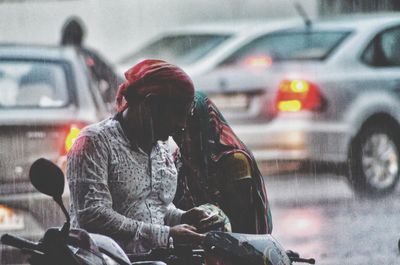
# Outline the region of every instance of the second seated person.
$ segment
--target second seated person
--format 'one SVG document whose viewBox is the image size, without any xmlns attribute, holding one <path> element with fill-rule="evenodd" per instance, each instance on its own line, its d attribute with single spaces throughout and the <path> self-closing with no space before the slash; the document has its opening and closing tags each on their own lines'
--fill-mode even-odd
<svg viewBox="0 0 400 265">
<path fill-rule="evenodd" d="M 181 145 L 182 166 L 179 172 L 177 192 L 174 201 L 176 206 L 182 209 L 189 209 L 197 205 L 213 212 L 218 212 L 225 220 L 229 218 L 230 226 L 224 225 L 234 232 L 253 234 L 270 234 L 273 228 L 271 213 L 264 181 L 252 153 L 233 131 L 216 106 L 204 93 L 197 91 L 194 98 L 194 106 L 189 117 L 186 130 L 182 133 L 174 135 L 175 141 Z M 228 218 L 224 217 L 225 213 Z"/>
<path fill-rule="evenodd" d="M 119 88 L 116 98 L 118 112 L 115 116 L 83 129 L 68 155 L 67 171 L 71 200 L 71 216 L 73 226 L 85 229 L 89 232 L 103 234 L 111 237 L 118 242 L 127 253 L 138 254 L 144 253 L 154 248 L 167 247 L 170 237 L 177 241 L 198 244 L 204 239 L 204 235 L 196 232 L 195 225 L 208 220 L 206 212 L 196 208 L 186 211 L 178 210 L 172 203 L 177 187 L 177 170 L 169 141 L 171 136 L 184 128 L 194 95 L 194 88 L 191 80 L 185 72 L 177 67 L 161 60 L 145 60 L 130 68 L 125 74 L 126 80 Z"/>
</svg>

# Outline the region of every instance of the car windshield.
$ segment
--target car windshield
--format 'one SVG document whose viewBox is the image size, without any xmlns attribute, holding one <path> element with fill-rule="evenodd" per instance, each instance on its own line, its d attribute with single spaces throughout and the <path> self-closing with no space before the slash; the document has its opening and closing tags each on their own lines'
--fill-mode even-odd
<svg viewBox="0 0 400 265">
<path fill-rule="evenodd" d="M 278 33 L 269 34 L 254 40 L 229 57 L 223 64 L 225 65 L 238 64 L 242 64 L 248 62 L 250 58 L 260 58 L 268 56 L 270 58 L 274 61 L 301 60 L 323 60 L 327 58 L 337 46 L 338 47 L 349 33 L 346 31 L 328 31 L 314 32 L 306 31 L 302 32 L 294 31 L 287 31 Z"/>
<path fill-rule="evenodd" d="M 172 35 L 163 37 L 151 43 L 142 49 L 132 55 L 127 57 L 120 62 L 124 64 L 129 63 L 134 63 L 145 58 L 157 58 L 179 65 L 188 65 L 195 62 L 209 53 L 223 42 L 230 37 L 230 35 L 218 34 L 191 34 L 189 35 Z"/>
<path fill-rule="evenodd" d="M 60 64 L 54 63 L 46 63 L 35 61 L 0 61 L 0 108 L 25 108 L 23 107 L 37 108 L 60 107 L 65 105 L 68 101 L 68 93 L 65 74 L 64 70 Z"/>
</svg>

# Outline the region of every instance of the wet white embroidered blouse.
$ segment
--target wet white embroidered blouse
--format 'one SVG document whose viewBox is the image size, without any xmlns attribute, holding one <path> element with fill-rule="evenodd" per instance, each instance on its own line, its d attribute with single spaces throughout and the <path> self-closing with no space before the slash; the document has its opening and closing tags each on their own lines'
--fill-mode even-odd
<svg viewBox="0 0 400 265">
<path fill-rule="evenodd" d="M 132 149 L 130 144 L 117 120 L 110 118 L 99 123 L 88 127 L 83 130 L 68 155 L 67 174 L 71 195 L 71 217 L 73 226 L 84 228 L 90 232 L 104 234 L 112 237 L 129 253 L 141 253 L 149 251 L 151 248 L 168 246 L 169 226 L 178 225 L 183 211 L 176 209 L 172 203 L 176 191 L 177 177 L 177 171 L 168 142 L 159 141 L 153 146 L 150 156 L 140 150 Z"/>
</svg>

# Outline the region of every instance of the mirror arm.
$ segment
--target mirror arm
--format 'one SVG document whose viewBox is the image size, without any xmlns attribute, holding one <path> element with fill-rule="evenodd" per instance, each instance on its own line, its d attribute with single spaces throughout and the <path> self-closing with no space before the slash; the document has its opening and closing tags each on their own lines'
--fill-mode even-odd
<svg viewBox="0 0 400 265">
<path fill-rule="evenodd" d="M 70 222 L 68 222 L 66 221 L 61 229 L 61 235 L 62 233 L 65 237 L 66 238 L 68 237 L 70 229 Z"/>
<path fill-rule="evenodd" d="M 57 198 L 56 198 L 52 197 L 61 208 L 66 218 L 66 221 L 63 226 L 61 230 L 62 233 L 66 236 L 68 236 L 70 229 L 70 218 L 69 214 L 64 205 L 61 197 Z"/>
</svg>

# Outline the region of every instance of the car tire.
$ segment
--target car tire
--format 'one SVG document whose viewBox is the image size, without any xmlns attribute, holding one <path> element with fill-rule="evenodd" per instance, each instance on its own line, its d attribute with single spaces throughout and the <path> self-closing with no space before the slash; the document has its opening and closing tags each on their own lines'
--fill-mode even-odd
<svg viewBox="0 0 400 265">
<path fill-rule="evenodd" d="M 398 241 L 398 249 L 400 252 L 400 238 Z"/>
<path fill-rule="evenodd" d="M 393 126 L 388 126 L 384 124 L 377 124 L 365 128 L 364 127 L 352 143 L 349 157 L 350 163 L 348 173 L 348 177 L 352 186 L 358 195 L 369 197 L 375 197 L 388 194 L 394 190 L 399 180 L 400 166 L 400 144 L 397 133 Z"/>
</svg>

